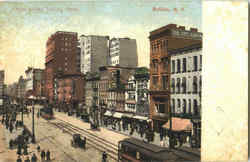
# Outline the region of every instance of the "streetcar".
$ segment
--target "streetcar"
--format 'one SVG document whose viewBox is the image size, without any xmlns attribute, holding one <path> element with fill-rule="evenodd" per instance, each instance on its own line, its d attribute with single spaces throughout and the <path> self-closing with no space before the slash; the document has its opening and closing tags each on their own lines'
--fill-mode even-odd
<svg viewBox="0 0 250 162">
<path fill-rule="evenodd" d="M 184 150 L 176 149 L 171 149 L 164 147 L 162 147 L 155 145 L 133 138 L 127 138 L 118 142 L 118 162 L 174 162 L 179 161 L 183 162 L 188 161 L 200 161 L 200 154 L 192 153 L 194 152 L 189 152 Z"/>
<path fill-rule="evenodd" d="M 40 115 L 45 119 L 49 120 L 54 119 L 54 114 L 52 108 L 41 108 L 40 111 Z"/>
</svg>

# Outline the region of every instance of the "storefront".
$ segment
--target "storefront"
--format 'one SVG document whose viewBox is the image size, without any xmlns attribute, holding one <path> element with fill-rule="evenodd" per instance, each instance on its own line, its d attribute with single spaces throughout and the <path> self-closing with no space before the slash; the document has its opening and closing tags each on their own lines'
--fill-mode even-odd
<svg viewBox="0 0 250 162">
<path fill-rule="evenodd" d="M 189 140 L 191 137 L 193 126 L 193 125 L 190 119 L 185 119 L 174 117 L 172 119 L 172 127 L 170 130 L 170 121 L 166 122 L 162 127 L 162 128 L 167 130 L 167 135 L 168 137 L 172 137 L 172 141 L 173 140 L 175 144 L 173 145 L 178 146 L 179 146 L 185 143 L 191 142 Z"/>
</svg>

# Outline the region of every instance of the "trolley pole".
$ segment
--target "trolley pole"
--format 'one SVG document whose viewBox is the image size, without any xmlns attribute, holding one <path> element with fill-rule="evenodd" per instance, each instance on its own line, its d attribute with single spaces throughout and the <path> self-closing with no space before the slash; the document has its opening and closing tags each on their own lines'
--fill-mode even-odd
<svg viewBox="0 0 250 162">
<path fill-rule="evenodd" d="M 169 123 L 170 121 L 170 127 L 169 132 L 170 130 L 169 134 L 170 132 L 169 141 L 169 147 L 170 149 L 173 148 L 172 135 L 172 110 L 171 109 L 173 108 L 170 108 L 170 115 L 169 113 L 170 116 L 169 121 L 170 119 Z"/>
<path fill-rule="evenodd" d="M 35 138 L 35 134 L 34 121 L 34 101 L 32 101 L 32 143 L 36 143 Z"/>
</svg>

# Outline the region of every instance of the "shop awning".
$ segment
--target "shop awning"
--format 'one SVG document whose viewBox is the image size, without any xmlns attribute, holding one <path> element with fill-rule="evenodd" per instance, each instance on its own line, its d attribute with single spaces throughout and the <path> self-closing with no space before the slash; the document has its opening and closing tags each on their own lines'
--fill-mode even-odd
<svg viewBox="0 0 250 162">
<path fill-rule="evenodd" d="M 192 130 L 192 123 L 190 119 L 174 118 L 172 118 L 172 130 L 175 131 L 181 131 Z M 170 121 L 169 121 L 162 126 L 164 128 L 170 129 Z"/>
<path fill-rule="evenodd" d="M 123 114 L 122 117 L 132 118 L 133 116 L 133 114 Z"/>
<path fill-rule="evenodd" d="M 106 111 L 104 114 L 104 116 L 112 116 L 112 113 L 110 111 Z"/>
<path fill-rule="evenodd" d="M 133 118 L 141 120 L 148 120 L 148 117 L 142 116 L 136 116 L 138 115 L 134 116 Z"/>
<path fill-rule="evenodd" d="M 113 117 L 118 118 L 120 118 L 124 115 L 122 113 L 116 112 L 113 114 Z"/>
</svg>

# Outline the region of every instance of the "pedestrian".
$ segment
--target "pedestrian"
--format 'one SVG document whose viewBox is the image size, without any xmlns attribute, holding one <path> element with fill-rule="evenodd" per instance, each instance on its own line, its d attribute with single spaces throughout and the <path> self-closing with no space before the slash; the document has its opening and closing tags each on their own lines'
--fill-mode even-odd
<svg viewBox="0 0 250 162">
<path fill-rule="evenodd" d="M 10 132 L 11 134 L 13 130 L 13 125 L 11 123 L 9 128 Z"/>
<path fill-rule="evenodd" d="M 18 144 L 17 154 L 20 156 L 22 152 L 21 151 L 21 144 Z"/>
<path fill-rule="evenodd" d="M 46 160 L 49 161 L 50 161 L 50 152 L 51 151 L 47 150 L 46 155 Z"/>
<path fill-rule="evenodd" d="M 16 121 L 15 126 L 16 131 L 17 130 L 18 124 L 19 121 Z"/>
<path fill-rule="evenodd" d="M 31 162 L 37 162 L 37 158 L 34 152 L 31 159 Z"/>
<path fill-rule="evenodd" d="M 41 160 L 44 161 L 45 159 L 45 151 L 43 149 L 41 152 Z"/>
<path fill-rule="evenodd" d="M 37 151 L 40 152 L 40 146 L 38 145 L 37 147 Z"/>
<path fill-rule="evenodd" d="M 18 157 L 16 161 L 17 162 L 22 162 L 22 160 L 19 154 Z"/>
<path fill-rule="evenodd" d="M 27 156 L 25 161 L 23 162 L 30 162 L 29 156 Z"/>
<path fill-rule="evenodd" d="M 11 139 L 10 138 L 9 144 L 9 148 L 12 149 L 13 144 L 13 140 Z"/>
<path fill-rule="evenodd" d="M 102 162 L 106 162 L 107 158 L 107 153 L 104 151 L 102 155 Z"/>
<path fill-rule="evenodd" d="M 23 153 L 24 155 L 28 155 L 28 147 L 26 143 L 23 148 Z"/>
<path fill-rule="evenodd" d="M 86 149 L 86 137 L 84 137 L 83 144 L 83 148 Z"/>
</svg>

